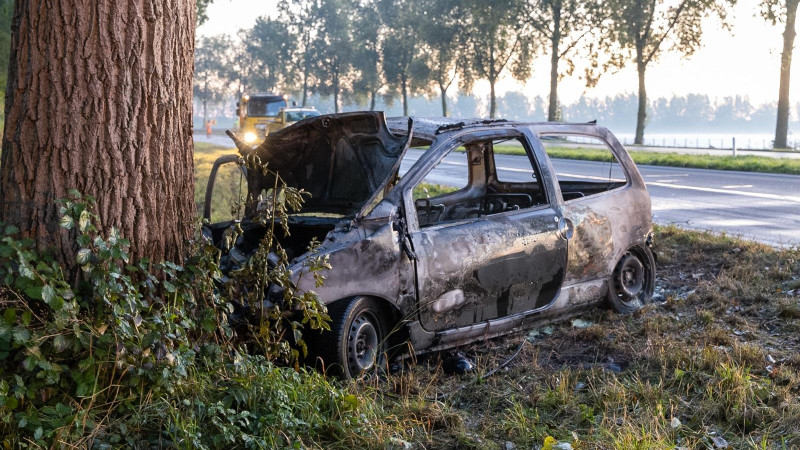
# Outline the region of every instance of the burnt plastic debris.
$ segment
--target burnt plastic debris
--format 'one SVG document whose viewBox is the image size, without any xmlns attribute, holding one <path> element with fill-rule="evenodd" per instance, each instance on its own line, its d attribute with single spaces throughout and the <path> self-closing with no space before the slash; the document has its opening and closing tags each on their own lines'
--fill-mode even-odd
<svg viewBox="0 0 800 450">
<path fill-rule="evenodd" d="M 472 361 L 462 354 L 458 353 L 458 354 L 449 356 L 444 359 L 442 363 L 442 367 L 445 374 L 452 375 L 461 375 L 472 371 L 476 367 Z"/>
</svg>

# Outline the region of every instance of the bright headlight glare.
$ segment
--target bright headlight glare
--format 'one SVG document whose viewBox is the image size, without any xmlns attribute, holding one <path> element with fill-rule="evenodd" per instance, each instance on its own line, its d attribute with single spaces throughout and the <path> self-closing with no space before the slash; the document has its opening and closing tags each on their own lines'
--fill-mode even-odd
<svg viewBox="0 0 800 450">
<path fill-rule="evenodd" d="M 244 141 L 248 143 L 252 143 L 256 141 L 257 140 L 257 136 L 255 133 L 251 132 L 246 132 L 244 135 Z"/>
</svg>

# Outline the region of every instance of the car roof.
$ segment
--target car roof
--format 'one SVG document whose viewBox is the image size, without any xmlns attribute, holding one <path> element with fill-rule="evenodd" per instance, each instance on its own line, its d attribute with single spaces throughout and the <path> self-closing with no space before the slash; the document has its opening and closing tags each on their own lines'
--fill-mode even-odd
<svg viewBox="0 0 800 450">
<path fill-rule="evenodd" d="M 582 123 L 560 122 L 525 122 L 502 119 L 469 118 L 449 117 L 432 117 L 400 116 L 385 119 L 393 132 L 405 132 L 409 118 L 413 120 L 415 137 L 433 140 L 438 135 L 466 129 L 482 127 L 491 127 L 514 128 L 521 126 L 530 126 L 536 128 L 541 132 L 567 132 L 597 134 L 603 127 L 597 126 L 595 122 Z"/>
</svg>

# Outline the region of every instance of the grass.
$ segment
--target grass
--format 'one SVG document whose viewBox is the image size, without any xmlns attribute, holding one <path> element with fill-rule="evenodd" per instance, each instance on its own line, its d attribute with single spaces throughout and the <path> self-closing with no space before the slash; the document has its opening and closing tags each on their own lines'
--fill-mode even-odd
<svg viewBox="0 0 800 450">
<path fill-rule="evenodd" d="M 217 222 L 229 219 L 237 214 L 231 211 L 239 204 L 240 196 L 245 195 L 246 180 L 242 179 L 237 167 L 231 163 L 220 168 L 215 182 L 214 194 L 212 198 L 212 211 L 211 222 Z M 208 178 L 214 162 L 221 156 L 238 153 L 235 148 L 224 148 L 210 143 L 194 142 L 194 160 L 195 202 L 199 217 L 202 213 Z"/>
<path fill-rule="evenodd" d="M 628 152 L 638 165 L 650 165 L 725 170 L 788 174 L 800 175 L 800 159 L 776 158 L 753 156 L 737 156 L 696 155 L 672 153 L 663 153 L 632 150 Z M 589 148 L 547 147 L 547 153 L 552 158 L 598 161 L 608 161 L 607 152 Z M 497 154 L 524 155 L 524 149 L 518 146 L 500 145 L 494 147 Z"/>
<path fill-rule="evenodd" d="M 476 373 L 459 377 L 443 375 L 437 354 L 406 365 L 404 373 L 379 381 L 355 383 L 351 389 L 371 398 L 393 417 L 415 417 L 420 425 L 403 436 L 419 448 L 506 448 L 509 442 L 518 448 L 543 447 L 547 441 L 569 442 L 573 448 L 710 448 L 722 438 L 733 448 L 798 448 L 800 441 L 800 342 L 796 337 L 800 327 L 800 296 L 787 294 L 800 287 L 800 249 L 780 250 L 727 236 L 686 231 L 673 227 L 658 227 L 656 238 L 660 264 L 655 303 L 632 315 L 623 316 L 601 309 L 592 309 L 579 317 L 593 325 L 585 328 L 573 327 L 570 320 L 539 331 L 535 337 L 520 335 L 475 343 L 459 349 L 477 361 Z M 522 345 L 521 352 L 506 368 L 485 379 L 478 378 L 507 360 Z"/>
</svg>

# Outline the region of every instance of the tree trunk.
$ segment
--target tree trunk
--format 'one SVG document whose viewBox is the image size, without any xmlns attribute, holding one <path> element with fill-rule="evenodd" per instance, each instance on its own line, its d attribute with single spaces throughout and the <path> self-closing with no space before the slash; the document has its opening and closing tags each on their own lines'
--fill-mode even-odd
<svg viewBox="0 0 800 450">
<path fill-rule="evenodd" d="M 401 78 L 402 99 L 403 105 L 403 114 L 404 116 L 408 116 L 408 103 L 407 80 L 404 74 Z"/>
<path fill-rule="evenodd" d="M 102 232 L 116 226 L 131 243 L 132 258 L 181 261 L 186 241 L 191 237 L 195 210 L 193 193 L 192 85 L 195 32 L 195 0 L 77 0 L 63 3 L 43 0 L 16 0 L 14 17 L 7 94 L 7 113 L 0 168 L 0 220 L 17 226 L 25 236 L 35 239 L 38 249 L 51 249 L 68 269 L 75 269 L 75 235 L 60 229 L 56 199 L 67 197 L 70 188 L 95 197 Z"/>
<path fill-rule="evenodd" d="M 647 100 L 645 84 L 645 75 L 646 65 L 641 62 L 637 63 L 638 77 L 638 105 L 637 120 L 634 144 L 639 145 L 643 145 L 643 140 L 646 117 Z"/>
<path fill-rule="evenodd" d="M 376 106 L 376 90 L 375 92 L 374 90 L 370 92 L 370 111 L 374 111 Z"/>
<path fill-rule="evenodd" d="M 339 104 L 339 82 L 338 75 L 334 75 L 332 78 L 333 97 L 334 101 L 334 113 L 340 113 Z"/>
<path fill-rule="evenodd" d="M 777 117 L 776 132 L 774 142 L 774 148 L 787 148 L 788 144 L 787 140 L 789 115 L 790 105 L 789 101 L 790 79 L 791 64 L 793 48 L 793 43 L 796 35 L 795 26 L 798 4 L 798 0 L 787 0 L 787 6 L 785 28 L 783 34 L 783 48 L 781 56 L 780 81 Z"/>
<path fill-rule="evenodd" d="M 548 121 L 552 122 L 557 120 L 558 102 L 558 93 L 557 95 L 558 79 L 559 49 L 561 35 L 560 30 L 560 6 L 554 6 L 554 31 L 551 37 L 551 53 L 550 88 L 548 112 Z"/>
<path fill-rule="evenodd" d="M 496 79 L 492 78 L 493 79 L 489 79 L 490 85 L 490 119 L 494 119 L 496 115 L 496 96 L 495 87 Z"/>
<path fill-rule="evenodd" d="M 443 117 L 448 117 L 449 113 L 448 114 L 447 96 L 446 98 L 447 93 L 447 89 L 444 85 L 440 83 L 439 85 L 441 94 L 441 98 L 442 112 Z"/>
</svg>

